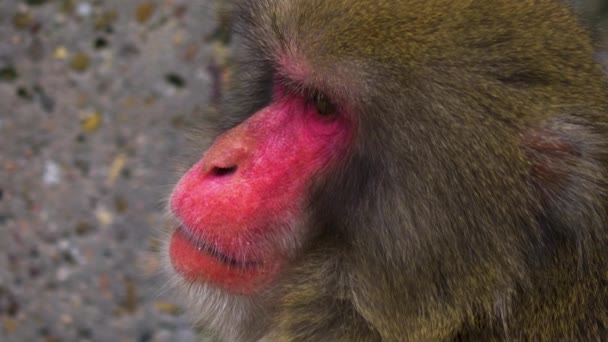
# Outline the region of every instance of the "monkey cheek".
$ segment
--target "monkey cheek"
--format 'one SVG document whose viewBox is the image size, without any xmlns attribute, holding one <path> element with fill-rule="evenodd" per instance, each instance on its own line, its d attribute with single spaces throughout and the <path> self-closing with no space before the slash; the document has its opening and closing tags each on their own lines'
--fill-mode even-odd
<svg viewBox="0 0 608 342">
<path fill-rule="evenodd" d="M 176 272 L 188 282 L 195 284 L 210 284 L 221 288 L 231 293 L 245 295 L 253 295 L 272 283 L 281 270 L 281 257 L 270 257 L 254 264 L 242 265 L 235 265 L 220 259 L 194 244 L 179 228 L 172 235 L 169 247 L 169 254 L 172 265 Z"/>
</svg>

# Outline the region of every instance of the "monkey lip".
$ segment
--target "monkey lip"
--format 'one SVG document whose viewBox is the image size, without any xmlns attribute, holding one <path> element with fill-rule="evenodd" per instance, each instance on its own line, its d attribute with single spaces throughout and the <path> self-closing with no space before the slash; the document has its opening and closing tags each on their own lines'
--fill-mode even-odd
<svg viewBox="0 0 608 342">
<path fill-rule="evenodd" d="M 237 260 L 237 258 L 229 256 L 228 254 L 224 253 L 216 248 L 212 247 L 206 242 L 196 236 L 188 230 L 182 226 L 179 226 L 176 231 L 176 235 L 178 233 L 182 235 L 191 244 L 196 247 L 199 252 L 210 256 L 216 258 L 220 262 L 226 265 L 226 266 L 244 269 L 255 268 L 261 265 L 262 263 L 258 261 L 242 260 Z"/>
<path fill-rule="evenodd" d="M 220 251 L 207 242 L 203 242 L 195 233 L 191 232 L 185 227 L 178 227 L 173 234 L 169 246 L 169 256 L 174 269 L 186 280 L 193 283 L 209 284 L 221 287 L 231 293 L 248 295 L 256 292 L 270 282 L 280 270 L 279 258 L 267 258 L 271 261 L 246 260 L 228 255 L 225 250 Z"/>
</svg>

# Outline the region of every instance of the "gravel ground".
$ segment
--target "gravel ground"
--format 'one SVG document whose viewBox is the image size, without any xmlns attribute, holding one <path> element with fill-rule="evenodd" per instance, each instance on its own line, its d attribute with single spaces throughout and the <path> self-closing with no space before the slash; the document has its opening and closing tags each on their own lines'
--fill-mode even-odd
<svg viewBox="0 0 608 342">
<path fill-rule="evenodd" d="M 198 339 L 178 304 L 162 293 L 155 233 L 163 223 L 163 200 L 174 177 L 173 170 L 184 143 L 183 132 L 219 99 L 222 81 L 229 77 L 226 23 L 219 14 L 223 4 L 210 0 L 136 0 L 0 0 L 0 341 L 194 341 Z M 605 0 L 583 0 L 597 8 L 605 6 Z"/>
<path fill-rule="evenodd" d="M 195 341 L 196 337 L 178 304 L 162 293 L 155 235 L 163 221 L 163 199 L 168 191 L 184 131 L 217 96 L 218 80 L 229 75 L 223 72 L 226 32 L 217 19 L 219 6 L 210 1 L 165 0 L 159 1 L 0 0 L 0 341 Z"/>
</svg>

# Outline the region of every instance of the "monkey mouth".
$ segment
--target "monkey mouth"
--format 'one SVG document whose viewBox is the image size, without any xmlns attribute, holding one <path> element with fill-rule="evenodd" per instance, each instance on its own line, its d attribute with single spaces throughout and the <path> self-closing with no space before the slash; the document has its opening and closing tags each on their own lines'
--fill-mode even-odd
<svg viewBox="0 0 608 342">
<path fill-rule="evenodd" d="M 176 230 L 175 234 L 179 234 L 192 245 L 202 254 L 213 257 L 223 264 L 230 267 L 244 269 L 250 269 L 259 267 L 262 263 L 260 261 L 240 260 L 225 253 L 219 250 L 197 236 L 184 227 L 180 225 Z"/>
<path fill-rule="evenodd" d="M 193 283 L 214 285 L 234 294 L 245 295 L 253 294 L 270 284 L 281 271 L 282 263 L 280 258 L 272 255 L 267 255 L 263 261 L 258 259 L 248 260 L 244 257 L 240 257 L 240 251 L 231 255 L 224 250 L 218 248 L 208 241 L 203 241 L 199 235 L 184 226 L 180 226 L 174 232 L 170 240 L 168 251 L 171 263 L 175 271 L 188 282 Z M 248 250 L 243 251 L 245 257 Z"/>
</svg>

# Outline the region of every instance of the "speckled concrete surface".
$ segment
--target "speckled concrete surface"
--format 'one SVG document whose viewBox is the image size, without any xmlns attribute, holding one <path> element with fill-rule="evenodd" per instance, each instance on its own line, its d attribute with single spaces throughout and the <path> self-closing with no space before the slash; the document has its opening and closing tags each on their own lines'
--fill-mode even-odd
<svg viewBox="0 0 608 342">
<path fill-rule="evenodd" d="M 155 234 L 163 222 L 163 200 L 171 182 L 184 131 L 200 114 L 216 91 L 217 69 L 224 48 L 217 20 L 218 7 L 211 1 L 88 1 L 0 0 L 0 341 L 193 341 L 197 339 L 180 307 L 160 290 L 159 264 Z"/>
<path fill-rule="evenodd" d="M 197 337 L 179 305 L 162 292 L 155 232 L 163 223 L 163 200 L 174 178 L 173 171 L 185 142 L 184 133 L 218 98 L 221 80 L 230 76 L 226 65 L 226 32 L 223 23 L 217 20 L 222 4 L 211 0 L 0 0 L 0 341 L 185 341 L 208 340 Z M 583 4 L 595 9 L 585 12 L 595 18 L 597 11 L 607 7 L 605 0 L 579 0 Z"/>
</svg>

